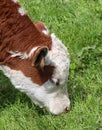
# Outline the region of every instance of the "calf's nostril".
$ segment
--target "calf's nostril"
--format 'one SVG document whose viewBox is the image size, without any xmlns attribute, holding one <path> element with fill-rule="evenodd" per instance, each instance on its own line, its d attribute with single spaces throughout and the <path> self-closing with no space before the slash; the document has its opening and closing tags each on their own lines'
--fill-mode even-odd
<svg viewBox="0 0 102 130">
<path fill-rule="evenodd" d="M 70 106 L 68 106 L 65 108 L 66 112 L 69 112 L 70 110 Z"/>
</svg>

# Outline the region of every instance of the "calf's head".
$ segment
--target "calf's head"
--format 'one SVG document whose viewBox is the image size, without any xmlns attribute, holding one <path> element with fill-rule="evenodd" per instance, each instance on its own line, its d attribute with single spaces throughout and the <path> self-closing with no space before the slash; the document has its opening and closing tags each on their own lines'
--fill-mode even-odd
<svg viewBox="0 0 102 130">
<path fill-rule="evenodd" d="M 69 56 L 68 52 L 66 48 L 58 38 L 53 34 L 49 35 L 46 26 L 40 22 L 33 25 L 32 21 L 29 18 L 24 12 L 18 3 L 17 0 L 7 0 L 5 1 L 0 1 L 0 20 L 1 24 L 0 29 L 0 61 L 2 64 L 0 68 L 4 73 L 11 81 L 14 86 L 22 92 L 26 93 L 32 100 L 33 102 L 41 107 L 46 107 L 50 112 L 54 114 L 58 114 L 62 113 L 65 109 L 69 110 L 70 106 L 70 102 L 68 97 L 67 88 L 67 83 L 69 67 Z"/>
<path fill-rule="evenodd" d="M 52 113 L 57 115 L 58 114 L 62 113 L 65 109 L 68 110 L 69 110 L 70 106 L 70 102 L 68 97 L 67 88 L 67 82 L 69 67 L 69 57 L 68 52 L 66 48 L 58 38 L 53 34 L 51 34 L 52 44 L 52 48 L 50 51 L 47 46 L 43 46 L 41 47 L 39 46 L 32 49 L 28 54 L 16 52 L 15 53 L 11 51 L 10 53 L 13 61 L 12 62 L 15 67 L 15 68 L 4 66 L 4 72 L 10 79 L 16 88 L 25 93 L 30 97 L 35 104 L 41 107 L 45 107 Z M 18 62 L 17 64 L 17 60 L 18 58 Z M 15 65 L 16 63 L 16 67 Z"/>
</svg>

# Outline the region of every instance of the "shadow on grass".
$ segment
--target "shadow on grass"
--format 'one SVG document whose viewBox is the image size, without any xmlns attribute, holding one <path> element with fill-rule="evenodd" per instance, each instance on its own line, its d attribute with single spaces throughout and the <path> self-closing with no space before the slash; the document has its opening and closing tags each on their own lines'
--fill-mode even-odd
<svg viewBox="0 0 102 130">
<path fill-rule="evenodd" d="M 35 110 L 38 115 L 44 115 L 49 113 L 45 110 L 47 109 L 38 108 L 40 107 L 34 105 L 34 104 L 29 97 L 25 94 L 14 88 L 14 86 L 13 86 L 8 78 L 4 76 L 2 72 L 0 70 L 0 110 L 2 110 L 11 105 L 11 104 L 15 104 L 17 101 L 18 100 L 20 99 L 20 102 L 23 104 L 27 103 L 30 110 L 33 106 L 34 112 Z"/>
<path fill-rule="evenodd" d="M 4 108 L 11 103 L 12 105 L 14 103 L 17 96 L 18 91 L 15 89 L 13 87 L 8 78 L 5 77 L 1 71 L 0 72 L 0 108 Z"/>
<path fill-rule="evenodd" d="M 26 99 L 26 95 L 22 93 L 21 93 L 16 89 L 14 87 L 11 83 L 8 78 L 4 77 L 4 80 L 6 80 L 6 83 L 1 84 L 0 82 L 0 108 L 4 108 L 9 106 L 9 105 L 13 104 L 18 100 L 16 99 L 20 99 L 20 102 L 24 102 L 24 100 L 28 101 L 29 102 L 28 100 L 30 99 Z"/>
</svg>

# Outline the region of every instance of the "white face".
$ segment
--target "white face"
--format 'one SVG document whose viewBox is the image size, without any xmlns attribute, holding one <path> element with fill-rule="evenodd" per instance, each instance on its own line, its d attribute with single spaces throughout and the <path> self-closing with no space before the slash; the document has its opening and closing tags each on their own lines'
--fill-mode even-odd
<svg viewBox="0 0 102 130">
<path fill-rule="evenodd" d="M 54 34 L 51 35 L 52 39 L 52 50 L 48 52 L 47 56 L 45 57 L 45 61 L 46 65 L 51 64 L 55 66 L 55 70 L 51 79 L 46 82 L 41 86 L 32 82 L 30 78 L 27 77 L 20 71 L 13 70 L 6 66 L 0 66 L 0 68 L 4 73 L 11 81 L 14 86 L 22 92 L 26 93 L 32 100 L 35 104 L 40 106 L 41 107 L 45 107 L 52 113 L 57 115 L 58 114 L 62 113 L 65 109 L 69 109 L 70 105 L 70 102 L 68 97 L 67 88 L 67 82 L 69 67 L 69 57 L 68 52 L 66 48 L 61 42 Z"/>
<path fill-rule="evenodd" d="M 57 85 L 57 83 L 60 85 L 66 84 L 64 83 L 66 82 L 68 78 L 69 68 L 70 63 L 69 59 L 69 55 L 67 49 L 57 37 L 53 34 L 51 35 L 52 41 L 52 47 L 51 52 L 50 50 L 45 58 L 45 61 L 47 65 L 49 64 L 55 66 L 55 70 L 53 74 L 53 75 L 52 79 L 54 83 L 55 81 Z"/>
<path fill-rule="evenodd" d="M 69 110 L 70 106 L 70 102 L 68 97 L 67 88 L 67 84 L 69 69 L 70 62 L 69 59 L 69 55 L 67 49 L 57 37 L 53 34 L 51 35 L 52 41 L 52 48 L 50 52 L 49 50 L 47 57 L 46 55 L 45 61 L 47 65 L 49 64 L 55 66 L 55 69 L 50 82 L 52 82 L 51 86 L 53 86 L 52 89 L 53 93 L 51 94 L 55 96 L 52 98 L 54 99 L 50 100 L 49 106 L 49 109 L 52 113 L 57 114 L 62 113 L 67 107 Z M 49 87 L 49 91 L 51 91 L 50 89 Z"/>
</svg>

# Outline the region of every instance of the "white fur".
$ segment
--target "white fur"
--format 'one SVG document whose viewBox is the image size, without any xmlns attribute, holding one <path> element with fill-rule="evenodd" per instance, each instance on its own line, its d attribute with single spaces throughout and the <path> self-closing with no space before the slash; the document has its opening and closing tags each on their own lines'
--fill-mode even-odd
<svg viewBox="0 0 102 130">
<path fill-rule="evenodd" d="M 48 34 L 47 30 L 43 30 L 42 32 L 46 35 L 48 35 Z"/>
<path fill-rule="evenodd" d="M 69 66 L 69 55 L 66 48 L 58 38 L 53 34 L 51 35 L 52 41 L 52 50 L 48 52 L 48 53 L 45 59 L 46 65 L 50 64 L 55 66 L 55 70 L 53 74 L 52 78 L 54 82 L 53 83 L 50 79 L 41 86 L 32 82 L 30 78 L 31 77 L 27 77 L 20 71 L 13 70 L 6 66 L 0 66 L 0 68 L 4 73 L 11 81 L 14 86 L 22 92 L 26 93 L 32 100 L 33 102 L 41 107 L 43 107 L 45 106 L 50 112 L 54 114 L 58 114 L 62 113 L 65 109 L 65 108 L 70 106 L 70 102 L 68 97 L 67 88 L 67 82 Z M 16 56 L 20 56 L 23 55 L 19 52 L 16 54 L 12 52 L 11 51 L 11 56 L 14 58 L 16 58 Z M 34 48 L 30 51 L 29 56 L 31 56 L 35 49 Z M 59 81 L 59 85 L 56 85 L 57 80 Z"/>
<path fill-rule="evenodd" d="M 17 3 L 19 1 L 17 0 L 11 0 L 15 3 Z"/>
<path fill-rule="evenodd" d="M 32 48 L 30 52 L 27 54 L 26 52 L 24 53 L 18 52 L 20 51 L 14 51 L 16 52 L 12 51 L 9 51 L 10 55 L 11 53 L 11 57 L 15 58 L 13 57 L 18 57 L 22 59 L 27 59 L 31 57 L 34 53 L 40 46 L 39 46 Z"/>
<path fill-rule="evenodd" d="M 21 15 L 22 16 L 26 14 L 26 13 L 23 7 L 20 7 L 19 9 L 18 7 L 18 11 Z"/>
<path fill-rule="evenodd" d="M 52 50 L 48 52 L 48 55 L 47 55 L 45 60 L 47 65 L 50 64 L 54 65 L 56 68 L 53 75 L 53 79 L 55 80 L 59 80 L 60 82 L 60 84 L 64 84 L 65 82 L 66 81 L 67 81 L 69 69 L 70 62 L 69 59 L 69 54 L 66 47 L 62 43 L 54 34 L 51 35 L 52 41 Z"/>
<path fill-rule="evenodd" d="M 42 32 L 46 35 L 50 34 L 49 33 L 49 32 L 46 26 L 44 25 L 45 28 Z"/>
<path fill-rule="evenodd" d="M 44 28 L 42 31 L 42 33 L 44 33 L 46 35 L 50 34 L 49 33 L 49 31 L 45 24 L 43 22 Z"/>
<path fill-rule="evenodd" d="M 31 57 L 34 53 L 39 47 L 39 46 L 32 48 L 28 55 L 28 57 Z"/>
<path fill-rule="evenodd" d="M 10 53 L 12 58 L 17 57 L 21 58 L 22 59 L 27 59 L 28 57 L 26 53 L 22 53 L 17 51 L 13 52 L 15 51 L 9 51 L 9 53 Z"/>
</svg>

